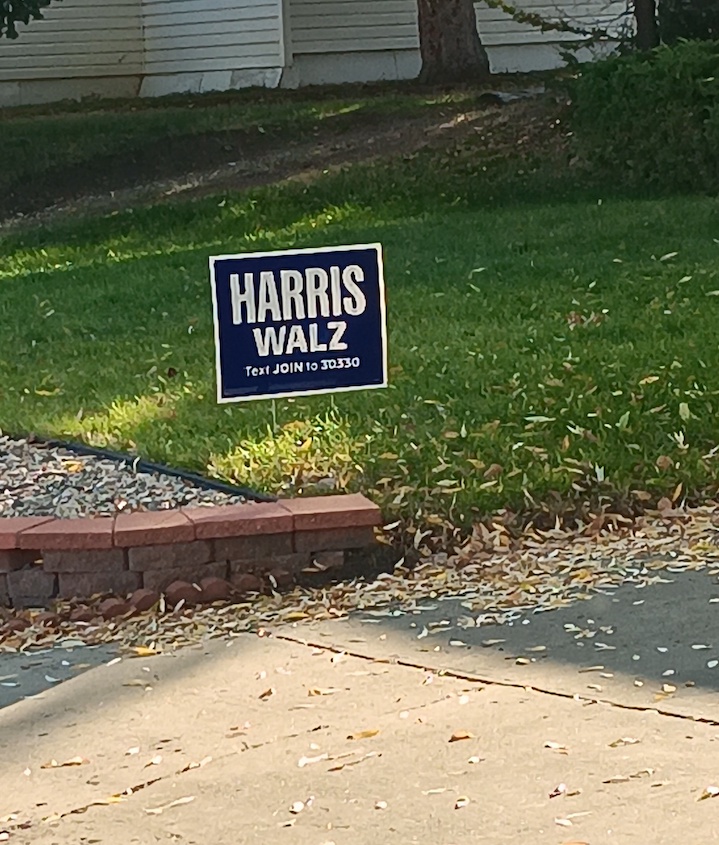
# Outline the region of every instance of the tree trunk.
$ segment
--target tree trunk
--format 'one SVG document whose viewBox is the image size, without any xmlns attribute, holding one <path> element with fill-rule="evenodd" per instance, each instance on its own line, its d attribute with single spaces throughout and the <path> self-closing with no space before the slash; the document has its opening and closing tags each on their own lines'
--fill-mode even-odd
<svg viewBox="0 0 719 845">
<path fill-rule="evenodd" d="M 453 83 L 484 79 L 490 75 L 489 62 L 477 30 L 473 0 L 417 0 L 422 68 L 419 80 L 428 83 Z"/>
<path fill-rule="evenodd" d="M 634 0 L 634 12 L 636 27 L 635 43 L 637 48 L 641 51 L 648 51 L 659 45 L 659 35 L 656 12 L 656 0 Z"/>
</svg>

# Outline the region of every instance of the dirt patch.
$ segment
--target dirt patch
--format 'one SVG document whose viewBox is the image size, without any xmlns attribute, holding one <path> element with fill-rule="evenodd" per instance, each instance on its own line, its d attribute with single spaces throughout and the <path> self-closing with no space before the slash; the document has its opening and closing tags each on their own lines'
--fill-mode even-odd
<svg viewBox="0 0 719 845">
<path fill-rule="evenodd" d="M 102 157 L 84 165 L 44 173 L 10 190 L 0 201 L 0 219 L 5 230 L 52 221 L 69 214 L 106 213 L 135 205 L 152 204 L 174 198 L 198 197 L 227 190 L 242 190 L 291 179 L 311 179 L 326 170 L 415 152 L 428 145 L 456 145 L 469 135 L 485 143 L 488 150 L 504 151 L 528 149 L 534 144 L 543 144 L 559 107 L 554 97 L 540 96 L 504 100 L 492 93 L 478 97 L 472 105 L 456 103 L 418 115 L 392 113 L 339 115 L 313 127 L 264 133 L 257 128 L 171 137 L 120 156 Z"/>
</svg>

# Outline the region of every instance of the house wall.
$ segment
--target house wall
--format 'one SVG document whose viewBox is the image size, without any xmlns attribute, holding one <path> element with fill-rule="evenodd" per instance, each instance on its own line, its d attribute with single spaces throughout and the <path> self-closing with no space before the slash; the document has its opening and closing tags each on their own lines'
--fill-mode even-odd
<svg viewBox="0 0 719 845">
<path fill-rule="evenodd" d="M 252 85 L 274 87 L 278 84 L 285 59 L 282 14 L 282 0 L 142 0 L 145 55 L 141 95 L 148 96 L 180 92 L 201 92 L 209 90 L 225 90 Z"/>
<path fill-rule="evenodd" d="M 66 0 L 45 10 L 45 19 L 23 27 L 17 42 L 3 42 L 0 51 L 0 107 L 86 96 L 154 96 L 173 93 L 233 89 L 255 84 L 270 87 L 415 78 L 421 69 L 416 0 Z M 479 30 L 494 72 L 525 72 L 561 66 L 561 50 L 577 39 L 570 33 L 548 32 L 514 22 L 509 16 L 482 3 L 475 4 Z M 615 26 L 629 0 L 531 0 L 513 0 L 523 9 L 550 19 L 564 19 L 581 26 Z M 582 50 L 581 59 L 591 55 Z"/>
<path fill-rule="evenodd" d="M 0 106 L 15 105 L 96 94 L 104 96 L 131 96 L 138 93 L 142 68 L 141 0 L 114 0 L 110 3 L 93 0 L 64 0 L 63 4 L 54 5 L 45 10 L 43 20 L 17 26 L 20 36 L 16 41 L 3 41 L 0 47 Z"/>
<path fill-rule="evenodd" d="M 251 85 L 278 86 L 284 63 L 283 0 L 64 0 L 45 9 L 44 19 L 19 26 L 20 38 L 0 43 L 0 106 L 19 105 L 95 95 L 107 97 L 152 96 L 174 93 L 232 89 Z"/>
<path fill-rule="evenodd" d="M 289 0 L 293 58 L 291 71 L 285 76 L 285 84 L 297 85 L 415 78 L 420 71 L 419 41 L 416 0 Z M 525 72 L 555 68 L 563 65 L 562 50 L 578 39 L 572 33 L 546 32 L 532 26 L 516 23 L 508 14 L 482 3 L 475 3 L 475 9 L 479 31 L 495 73 Z M 578 27 L 603 26 L 613 31 L 617 20 L 627 8 L 627 0 L 556 0 L 555 4 L 542 0 L 512 0 L 522 11 L 537 14 L 547 20 L 565 20 Z M 592 55 L 583 49 L 578 57 L 586 59 Z"/>
</svg>

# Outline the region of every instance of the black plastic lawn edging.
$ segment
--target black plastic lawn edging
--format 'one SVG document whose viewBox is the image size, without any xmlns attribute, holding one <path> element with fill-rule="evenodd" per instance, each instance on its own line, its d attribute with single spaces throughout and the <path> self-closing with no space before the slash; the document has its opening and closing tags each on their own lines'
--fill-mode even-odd
<svg viewBox="0 0 719 845">
<path fill-rule="evenodd" d="M 188 470 L 169 467 L 144 460 L 128 453 L 116 452 L 104 449 L 92 447 L 83 443 L 46 439 L 33 434 L 23 437 L 18 437 L 5 433 L 11 439 L 23 439 L 30 443 L 46 446 L 50 448 L 62 448 L 81 455 L 103 458 L 130 465 L 134 472 L 159 473 L 164 474 L 185 480 L 200 488 L 221 492 L 230 495 L 241 496 L 248 500 L 260 503 L 275 502 L 279 499 L 275 496 L 257 492 L 251 489 L 213 480 Z"/>
</svg>

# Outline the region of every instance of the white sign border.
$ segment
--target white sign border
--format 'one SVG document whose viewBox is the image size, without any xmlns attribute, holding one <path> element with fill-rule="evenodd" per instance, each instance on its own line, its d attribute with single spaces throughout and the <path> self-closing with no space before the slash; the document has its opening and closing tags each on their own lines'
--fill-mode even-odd
<svg viewBox="0 0 719 845">
<path fill-rule="evenodd" d="M 388 387 L 388 351 L 386 309 L 386 298 L 382 244 L 377 243 L 316 247 L 216 255 L 209 257 L 210 284 L 212 296 L 215 354 L 216 388 L 217 403 L 222 405 L 265 399 L 294 398 L 326 394 L 341 393 L 384 388 Z M 223 397 L 222 392 L 222 377 L 219 332 L 219 312 L 217 300 L 215 269 L 214 263 L 221 260 L 251 258 L 260 258 L 281 255 L 294 255 L 349 251 L 374 249 L 377 255 L 379 278 L 380 312 L 381 325 L 383 381 L 379 384 L 285 392 L 281 393 L 257 394 L 234 397 Z"/>
</svg>

